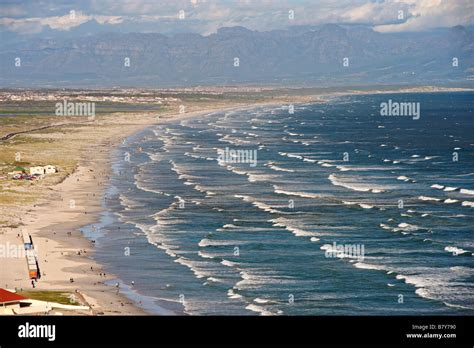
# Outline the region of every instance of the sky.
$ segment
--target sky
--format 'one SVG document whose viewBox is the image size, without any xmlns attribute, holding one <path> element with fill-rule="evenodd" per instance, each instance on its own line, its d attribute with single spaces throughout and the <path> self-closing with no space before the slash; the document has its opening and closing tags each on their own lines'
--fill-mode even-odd
<svg viewBox="0 0 474 348">
<path fill-rule="evenodd" d="M 380 32 L 396 32 L 427 31 L 432 29 L 452 27 L 457 25 L 472 26 L 474 22 L 474 0 L 236 0 L 177 0 L 171 1 L 149 0 L 36 0 L 23 1 L 18 0 L 0 0 L 0 32 L 24 36 L 59 33 L 66 34 L 80 29 L 87 34 L 94 34 L 101 31 L 177 33 L 182 32 L 193 32 L 206 35 L 216 32 L 220 27 L 243 26 L 252 30 L 266 31 L 285 28 L 295 25 L 319 25 L 328 23 L 345 24 L 362 24 L 367 25 Z"/>
</svg>

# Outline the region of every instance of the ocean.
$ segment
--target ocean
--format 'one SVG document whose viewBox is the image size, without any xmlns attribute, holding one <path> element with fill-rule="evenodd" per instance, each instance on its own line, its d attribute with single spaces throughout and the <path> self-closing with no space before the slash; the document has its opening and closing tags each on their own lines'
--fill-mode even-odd
<svg viewBox="0 0 474 348">
<path fill-rule="evenodd" d="M 100 223 L 82 229 L 87 236 L 96 240 L 95 258 L 104 264 L 106 270 L 117 275 L 123 291 L 151 314 L 237 315 L 474 315 L 473 229 L 474 225 L 474 92 L 453 93 L 385 94 L 330 97 L 327 102 L 289 106 L 262 106 L 211 113 L 203 117 L 163 123 L 129 137 L 113 153 L 113 172 L 104 202 L 104 210 Z M 381 102 L 420 102 L 420 117 L 380 116 Z"/>
</svg>

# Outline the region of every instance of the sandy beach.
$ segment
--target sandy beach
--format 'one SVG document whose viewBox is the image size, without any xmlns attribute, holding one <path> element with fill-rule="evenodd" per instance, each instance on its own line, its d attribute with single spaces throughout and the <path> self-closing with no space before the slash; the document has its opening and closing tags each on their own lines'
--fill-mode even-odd
<svg viewBox="0 0 474 348">
<path fill-rule="evenodd" d="M 18 206 L 13 212 L 2 207 L 2 215 L 17 219 L 22 223 L 20 228 L 4 228 L 0 238 L 8 246 L 22 246 L 21 231 L 25 231 L 31 235 L 38 257 L 41 278 L 35 285 L 35 290 L 57 290 L 75 292 L 82 302 L 88 303 L 89 311 L 73 311 L 67 314 L 104 314 L 109 315 L 132 314 L 144 314 L 145 312 L 119 293 L 115 288 L 104 284 L 108 280 L 114 279 L 114 275 L 106 273 L 99 264 L 93 260 L 94 244 L 82 235 L 80 228 L 97 221 L 101 210 L 101 202 L 107 182 L 107 178 L 110 168 L 110 151 L 127 136 L 158 122 L 153 115 L 143 114 L 136 117 L 124 116 L 106 124 L 105 131 L 95 127 L 91 127 L 94 132 L 75 133 L 71 142 L 80 141 L 79 164 L 74 172 L 61 182 L 51 186 L 47 190 L 35 204 Z M 0 286 L 8 289 L 32 290 L 32 284 L 28 274 L 25 259 L 21 256 L 2 259 L 3 265 L 0 274 Z M 209 110 L 182 114 L 164 114 L 163 118 L 176 118 L 195 117 Z"/>
<path fill-rule="evenodd" d="M 105 285 L 106 281 L 112 282 L 116 277 L 105 270 L 93 258 L 94 244 L 82 234 L 81 227 L 96 223 L 99 219 L 110 167 L 110 155 L 112 150 L 127 137 L 149 126 L 166 121 L 196 117 L 214 111 L 253 106 L 249 105 L 227 103 L 204 109 L 192 110 L 186 113 L 166 112 L 157 117 L 152 112 L 133 115 L 114 115 L 114 119 L 106 118 L 97 120 L 86 127 L 75 128 L 71 131 L 50 133 L 32 132 L 29 136 L 40 138 L 56 139 L 61 138 L 69 144 L 66 148 L 57 149 L 61 156 L 77 156 L 78 164 L 74 171 L 59 182 L 25 189 L 25 191 L 34 190 L 39 197 L 34 203 L 14 206 L 0 206 L 2 220 L 7 219 L 15 227 L 3 228 L 0 234 L 0 243 L 22 249 L 21 231 L 25 231 L 31 235 L 36 250 L 41 277 L 33 289 L 32 282 L 29 278 L 24 255 L 3 258 L 0 273 L 0 287 L 17 291 L 32 290 L 63 291 L 73 293 L 75 298 L 90 309 L 60 311 L 63 315 L 142 315 L 148 313 L 135 304 L 113 286 Z M 308 101 L 316 99 L 305 97 L 297 101 Z M 275 104 L 275 101 L 260 104 Z"/>
</svg>

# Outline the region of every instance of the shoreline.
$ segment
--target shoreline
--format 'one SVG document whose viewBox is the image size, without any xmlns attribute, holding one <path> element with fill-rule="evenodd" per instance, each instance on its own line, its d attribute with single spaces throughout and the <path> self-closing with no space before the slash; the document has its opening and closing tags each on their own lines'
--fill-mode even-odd
<svg viewBox="0 0 474 348">
<path fill-rule="evenodd" d="M 104 273 L 103 266 L 94 257 L 94 245 L 81 230 L 100 222 L 104 209 L 102 203 L 104 194 L 107 189 L 112 163 L 111 154 L 123 140 L 154 125 L 202 116 L 207 113 L 219 112 L 263 106 L 282 105 L 281 101 L 269 101 L 247 105 L 238 105 L 191 111 L 181 114 L 174 112 L 166 113 L 158 118 L 154 117 L 127 128 L 123 126 L 113 132 L 105 139 L 98 139 L 97 144 L 89 144 L 91 153 L 86 151 L 81 157 L 75 170 L 60 182 L 48 188 L 51 192 L 39 202 L 27 208 L 22 220 L 23 227 L 32 237 L 35 245 L 38 249 L 38 260 L 42 276 L 38 283 L 37 290 L 54 290 L 74 292 L 91 307 L 89 311 L 74 311 L 74 315 L 147 315 L 151 314 L 124 293 L 105 283 L 120 279 L 117 275 L 109 274 L 105 276 L 98 275 Z M 296 101 L 292 104 L 323 103 L 328 102 L 330 98 L 348 95 L 402 93 L 423 93 L 450 92 L 443 90 L 438 91 L 428 90 L 401 90 L 397 91 L 349 91 L 345 93 L 334 93 L 312 96 L 305 101 Z M 10 284 L 0 284 L 1 287 L 30 289 L 29 280 L 15 278 Z M 70 208 L 70 200 L 74 198 L 74 208 Z M 24 274 L 28 274 L 24 265 Z M 72 277 L 75 282 L 69 282 Z M 18 272 L 19 268 L 11 271 Z M 147 297 L 138 293 L 138 296 Z"/>
<path fill-rule="evenodd" d="M 93 153 L 93 159 L 88 151 L 80 158 L 74 171 L 59 182 L 48 188 L 50 194 L 34 204 L 23 207 L 24 213 L 20 219 L 22 226 L 11 230 L 9 243 L 22 245 L 21 239 L 15 235 L 23 230 L 30 234 L 36 249 L 41 277 L 33 290 L 23 256 L 14 261 L 13 265 L 0 275 L 0 280 L 9 279 L 8 283 L 2 282 L 0 286 L 10 290 L 57 291 L 71 292 L 89 307 L 89 310 L 73 310 L 66 313 L 73 315 L 151 315 L 146 310 L 113 286 L 104 283 L 119 280 L 116 274 L 108 274 L 94 257 L 95 247 L 82 230 L 99 222 L 104 211 L 102 201 L 108 186 L 108 178 L 112 168 L 112 153 L 123 140 L 154 125 L 197 117 L 209 113 L 260 106 L 280 104 L 275 101 L 248 105 L 232 105 L 188 112 L 181 114 L 174 112 L 168 112 L 126 129 L 122 128 L 108 135 L 108 139 L 103 139 L 97 144 L 89 144 Z M 69 204 L 72 198 L 74 202 L 74 208 Z"/>
<path fill-rule="evenodd" d="M 96 224 L 99 220 L 103 211 L 102 202 L 108 183 L 108 177 L 111 171 L 111 152 L 126 138 L 164 120 L 179 120 L 189 117 L 194 117 L 219 109 L 207 109 L 184 114 L 167 113 L 160 119 L 152 118 L 127 128 L 123 127 L 107 135 L 107 139 L 101 139 L 95 144 L 88 144 L 90 148 L 81 156 L 74 171 L 59 182 L 48 188 L 49 194 L 32 205 L 22 206 L 23 213 L 20 218 L 21 228 L 11 228 L 7 237 L 7 243 L 21 245 L 21 239 L 16 236 L 23 230 L 30 234 L 36 249 L 41 277 L 33 290 L 28 274 L 25 261 L 21 256 L 9 263 L 0 276 L 3 281 L 0 286 L 10 289 L 33 291 L 44 290 L 72 292 L 90 307 L 89 311 L 80 310 L 72 311 L 73 315 L 143 315 L 149 314 L 113 287 L 104 283 L 118 278 L 112 274 L 100 275 L 104 273 L 103 266 L 94 259 L 94 244 L 80 231 L 86 226 Z"/>
<path fill-rule="evenodd" d="M 56 290 L 77 292 L 90 307 L 90 315 L 103 314 L 115 315 L 126 314 L 140 315 L 146 313 L 124 296 L 116 292 L 114 288 L 103 283 L 108 280 L 115 279 L 114 275 L 99 276 L 103 271 L 102 266 L 93 258 L 94 250 L 93 243 L 86 238 L 81 231 L 84 226 L 96 223 L 103 209 L 101 203 L 106 187 L 106 180 L 101 181 L 98 177 L 110 174 L 110 152 L 119 143 L 121 136 L 114 135 L 112 141 L 107 142 L 96 152 L 93 160 L 81 159 L 73 173 L 51 188 L 51 196 L 48 201 L 34 206 L 28 211 L 23 220 L 25 230 L 30 234 L 37 249 L 39 268 L 42 276 L 37 283 L 37 290 Z M 134 127 L 126 135 L 132 134 L 144 127 Z M 72 208 L 71 203 L 72 199 L 74 203 Z"/>
</svg>

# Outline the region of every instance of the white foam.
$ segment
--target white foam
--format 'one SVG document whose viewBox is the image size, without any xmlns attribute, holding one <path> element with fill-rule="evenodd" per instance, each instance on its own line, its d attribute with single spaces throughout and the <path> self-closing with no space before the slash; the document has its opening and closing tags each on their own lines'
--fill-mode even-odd
<svg viewBox="0 0 474 348">
<path fill-rule="evenodd" d="M 226 224 L 222 227 L 225 229 L 235 229 L 239 228 L 238 226 L 231 224 Z"/>
<path fill-rule="evenodd" d="M 456 255 L 467 253 L 468 253 L 468 251 L 460 248 L 451 246 L 448 246 L 443 249 L 446 251 L 452 253 Z"/>
<path fill-rule="evenodd" d="M 425 201 L 434 201 L 439 202 L 441 199 L 436 198 L 432 197 L 424 196 L 419 196 L 418 199 Z"/>
<path fill-rule="evenodd" d="M 406 231 L 415 231 L 419 229 L 419 227 L 418 226 L 406 223 L 401 223 L 399 224 L 398 225 L 399 229 Z"/>
<path fill-rule="evenodd" d="M 247 202 L 252 202 L 251 198 L 249 196 L 236 194 L 234 196 L 235 198 L 239 198 Z"/>
<path fill-rule="evenodd" d="M 193 157 L 191 158 L 199 159 L 204 158 L 204 157 L 197 155 L 187 152 L 185 152 L 184 155 L 188 157 Z"/>
<path fill-rule="evenodd" d="M 292 153 L 284 152 L 279 152 L 277 153 L 281 156 L 283 156 L 291 158 L 296 158 L 302 160 L 303 158 L 304 157 L 300 155 L 296 155 Z"/>
<path fill-rule="evenodd" d="M 452 204 L 458 202 L 458 200 L 447 198 L 449 199 L 444 200 L 444 203 L 448 204 Z"/>
<path fill-rule="evenodd" d="M 277 175 L 259 174 L 254 174 L 246 173 L 248 177 L 248 181 L 251 182 L 263 182 L 274 179 L 278 177 Z"/>
<path fill-rule="evenodd" d="M 431 188 L 433 188 L 437 189 L 442 190 L 445 186 L 437 184 L 433 184 L 432 186 L 431 184 Z"/>
<path fill-rule="evenodd" d="M 269 300 L 267 300 L 259 298 L 255 298 L 253 301 L 260 304 L 264 304 L 269 302 Z"/>
<path fill-rule="evenodd" d="M 274 315 L 273 313 L 264 309 L 263 307 L 255 305 L 256 304 L 250 304 L 246 306 L 246 310 L 247 309 L 251 311 L 256 312 L 263 316 L 269 316 Z"/>
<path fill-rule="evenodd" d="M 235 241 L 224 241 L 212 240 L 205 238 L 198 243 L 198 246 L 202 247 L 215 246 L 226 246 L 231 245 L 242 244 L 241 242 Z"/>
<path fill-rule="evenodd" d="M 329 244 L 325 244 L 321 246 L 320 249 L 325 251 L 332 252 L 337 252 L 337 248 L 334 248 L 333 245 Z"/>
<path fill-rule="evenodd" d="M 450 192 L 454 191 L 458 189 L 457 187 L 448 187 L 447 185 L 444 189 L 444 191 Z"/>
<path fill-rule="evenodd" d="M 408 275 L 398 274 L 395 278 L 403 280 L 407 283 L 413 285 L 417 288 L 415 292 L 419 296 L 430 299 L 440 300 L 447 305 L 451 306 L 462 307 L 458 303 L 454 304 L 450 303 L 453 301 L 462 301 L 464 304 L 469 297 L 470 288 L 460 286 L 466 284 L 460 281 L 462 278 L 467 279 L 473 275 L 472 269 L 467 267 L 455 266 L 456 267 L 442 268 L 426 268 L 418 270 L 418 274 Z M 472 309 L 472 307 L 463 307 Z"/>
<path fill-rule="evenodd" d="M 283 168 L 275 165 L 268 165 L 268 167 L 272 169 L 272 170 L 284 172 L 295 172 L 294 170 L 290 169 Z"/>
<path fill-rule="evenodd" d="M 287 153 L 286 156 L 290 158 L 296 158 L 302 160 L 303 158 L 303 156 L 289 153 Z"/>
<path fill-rule="evenodd" d="M 309 193 L 305 192 L 301 192 L 284 190 L 276 185 L 273 185 L 274 189 L 274 192 L 277 193 L 286 195 L 291 196 L 298 196 L 304 198 L 319 198 L 322 196 L 318 194 Z"/>
<path fill-rule="evenodd" d="M 227 260 L 223 259 L 221 262 L 222 265 L 229 267 L 234 267 L 238 264 L 237 263 Z"/>
<path fill-rule="evenodd" d="M 470 201 L 463 201 L 462 204 L 462 206 L 466 206 L 474 208 L 474 202 Z"/>
<path fill-rule="evenodd" d="M 227 169 L 231 170 L 234 173 L 240 175 L 246 175 L 247 173 L 246 171 L 240 170 L 236 168 L 231 166 L 227 166 Z"/>
<path fill-rule="evenodd" d="M 344 187 L 351 190 L 355 191 L 364 192 L 380 193 L 384 192 L 385 188 L 381 187 L 382 186 L 371 184 L 373 185 L 367 185 L 356 183 L 354 183 L 344 182 L 333 173 L 328 176 L 328 178 L 331 182 L 333 185 L 338 186 Z"/>
<path fill-rule="evenodd" d="M 133 208 L 141 207 L 144 205 L 131 199 L 127 197 L 122 194 L 120 194 L 119 197 L 121 205 L 125 207 L 125 210 L 129 210 Z"/>
<path fill-rule="evenodd" d="M 298 136 L 301 134 L 296 133 L 288 132 L 290 131 L 285 131 L 288 135 L 293 136 Z"/>
<path fill-rule="evenodd" d="M 294 234 L 295 236 L 300 237 L 314 237 L 318 236 L 318 234 L 314 232 L 308 231 L 302 229 L 295 225 L 297 224 L 291 220 L 280 217 L 275 219 L 273 219 L 269 221 L 273 222 L 273 226 L 277 227 L 281 227 L 284 228 Z"/>
<path fill-rule="evenodd" d="M 270 276 L 262 274 L 251 274 L 245 271 L 240 271 L 240 273 L 242 280 L 236 283 L 235 288 L 252 287 L 270 284 L 275 284 L 294 283 L 294 280 L 287 280 L 281 277 L 277 277 L 277 278 Z"/>
<path fill-rule="evenodd" d="M 161 158 L 163 158 L 162 154 L 159 153 L 155 154 L 147 152 L 145 152 L 150 158 L 153 161 L 160 161 Z"/>
<path fill-rule="evenodd" d="M 206 277 L 206 274 L 204 272 L 200 272 L 195 266 L 195 262 L 192 261 L 188 259 L 186 259 L 182 257 L 179 257 L 173 261 L 181 264 L 187 267 L 194 273 L 197 278 L 202 278 Z"/>
<path fill-rule="evenodd" d="M 144 186 L 139 180 L 138 178 L 137 180 L 137 175 L 135 175 L 135 179 L 136 179 L 134 183 L 137 188 L 143 191 L 158 194 L 164 194 L 168 196 L 169 196 L 169 194 L 165 194 L 164 192 L 156 190 L 154 190 Z"/>
<path fill-rule="evenodd" d="M 216 258 L 212 255 L 201 251 L 198 251 L 198 255 L 203 258 L 211 259 Z"/>
<path fill-rule="evenodd" d="M 361 262 L 358 262 L 353 264 L 356 268 L 364 269 L 377 270 L 385 270 L 383 266 L 371 264 L 369 264 Z"/>
<path fill-rule="evenodd" d="M 325 162 L 323 162 L 322 161 L 321 166 L 326 167 L 334 167 L 334 165 L 329 164 Z"/>
<path fill-rule="evenodd" d="M 239 299 L 243 298 L 242 295 L 235 293 L 233 289 L 229 289 L 227 293 L 228 297 L 232 299 Z"/>
<path fill-rule="evenodd" d="M 474 190 L 462 189 L 460 189 L 460 193 L 464 194 L 473 195 L 474 195 Z"/>
<path fill-rule="evenodd" d="M 251 203 L 258 208 L 267 212 L 269 212 L 273 214 L 280 213 L 280 211 L 274 209 L 270 206 L 262 202 L 255 201 Z"/>
</svg>

